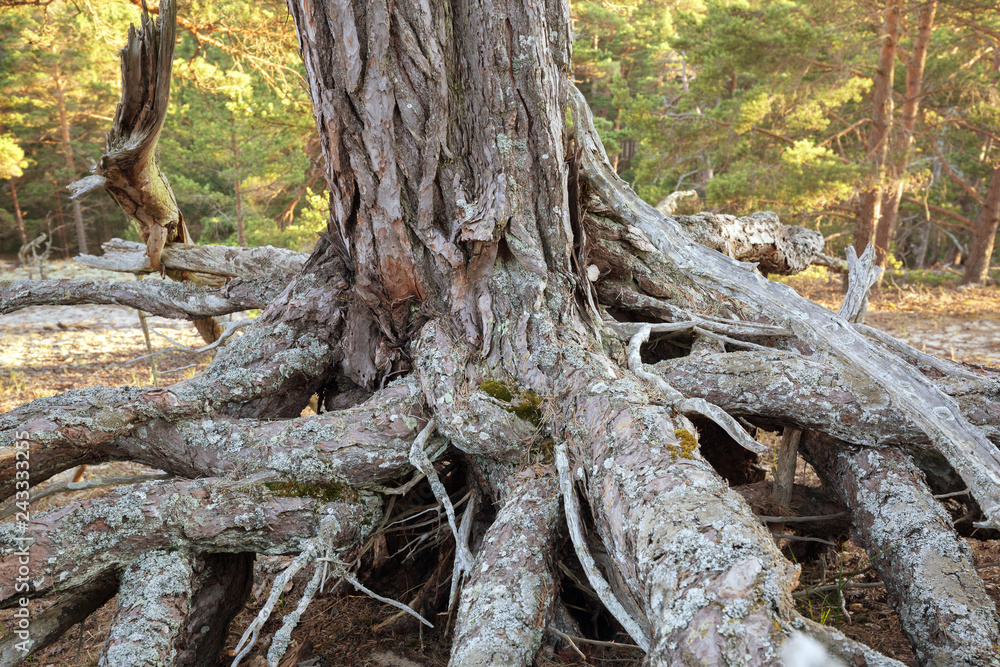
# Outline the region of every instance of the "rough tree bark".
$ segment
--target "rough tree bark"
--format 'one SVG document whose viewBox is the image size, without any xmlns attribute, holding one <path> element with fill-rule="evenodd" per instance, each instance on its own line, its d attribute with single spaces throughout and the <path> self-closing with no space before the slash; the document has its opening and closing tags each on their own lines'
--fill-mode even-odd
<svg viewBox="0 0 1000 667">
<path fill-rule="evenodd" d="M 867 159 L 870 165 L 869 186 L 861 195 L 860 210 L 855 224 L 853 245 L 859 256 L 869 243 L 873 243 L 880 220 L 883 196 L 883 173 L 889 146 L 889 137 L 893 120 L 893 91 L 896 53 L 900 36 L 902 7 L 902 0 L 885 0 L 884 17 L 879 36 L 881 43 L 876 71 L 873 78 L 872 119 L 867 148 Z"/>
<path fill-rule="evenodd" d="M 963 284 L 985 284 L 989 278 L 989 270 L 997 233 L 1000 222 L 1000 167 L 993 168 L 985 199 L 982 204 L 980 214 L 977 220 L 963 279 Z"/>
<path fill-rule="evenodd" d="M 880 215 L 875 232 L 875 243 L 878 265 L 884 268 L 894 236 L 899 208 L 905 183 L 908 160 L 920 101 L 926 57 L 933 33 L 933 26 L 938 3 L 933 0 L 922 4 L 917 9 L 917 30 L 912 42 L 912 49 L 906 64 L 906 75 L 904 95 L 899 122 L 896 128 L 896 137 L 892 144 L 888 161 L 889 176 L 882 199 Z"/>
<path fill-rule="evenodd" d="M 251 553 L 298 554 L 236 650 L 242 660 L 292 573 L 312 568 L 305 594 L 267 649 L 267 664 L 278 665 L 300 614 L 327 573 L 365 591 L 378 577 L 352 567 L 380 542 L 398 496 L 424 477 L 445 511 L 452 550 L 457 619 L 451 657 L 453 665 L 531 665 L 547 628 L 566 622 L 559 596 L 570 577 L 600 600 L 653 665 L 779 665 L 789 636 L 809 636 L 849 665 L 900 664 L 796 614 L 792 598 L 799 570 L 782 555 L 764 524 L 729 483 L 757 481 L 747 474 L 760 448 L 732 415 L 769 429 L 798 428 L 828 436 L 829 457 L 876 447 L 958 477 L 981 508 L 980 525 L 994 529 L 1000 520 L 1000 455 L 989 438 L 1000 432 L 997 374 L 939 361 L 818 306 L 762 276 L 754 263 L 795 254 L 756 239 L 738 243 L 724 233 L 711 244 L 742 256 L 736 260 L 691 240 L 680 224 L 640 200 L 615 174 L 601 145 L 585 102 L 569 81 L 569 11 L 565 1 L 296 0 L 290 3 L 306 68 L 331 199 L 329 229 L 293 275 L 275 269 L 271 287 L 254 291 L 239 283 L 184 292 L 142 281 L 134 290 L 85 284 L 69 299 L 52 284 L 2 286 L 0 305 L 9 310 L 39 301 L 119 300 L 187 318 L 228 310 L 250 298 L 271 299 L 255 325 L 223 346 L 205 374 L 162 389 L 86 389 L 34 401 L 0 417 L 0 497 L 22 500 L 24 459 L 31 486 L 81 463 L 113 459 L 140 461 L 177 477 L 149 481 L 0 528 L 0 605 L 17 606 L 21 597 L 65 596 L 45 641 L 86 614 L 77 593 L 118 587 L 119 604 L 103 663 L 199 665 L 196 646 L 217 647 L 241 595 L 219 596 L 221 589 L 245 590 L 246 574 L 225 585 L 218 579 Z M 921 637 L 920 656 L 963 656 L 954 646 L 981 646 L 997 633 L 995 613 L 979 608 L 980 637 L 955 613 L 945 642 Z M 881 545 L 860 482 L 839 498 L 859 532 Z M 881 571 L 900 593 L 901 616 L 924 599 L 911 594 L 914 570 L 892 564 Z M 433 462 L 446 459 L 470 497 L 460 516 Z M 945 520 L 912 539 L 914 553 L 925 553 L 925 540 L 956 538 Z M 862 307 L 870 276 L 854 276 L 849 311 Z M 159 258 L 165 263 L 212 252 L 168 246 Z M 24 549 L 32 570 L 25 592 L 15 588 Z M 963 590 L 978 590 L 970 563 L 959 559 Z M 108 263 L 141 273 L 149 263 L 118 258 Z M 314 394 L 325 412 L 299 416 Z M 934 575 L 942 560 L 923 559 L 921 572 Z M 918 635 L 929 615 L 921 610 L 911 625 Z M 0 644 L 0 665 L 12 664 L 7 644 Z M 199 272 L 253 278 L 200 265 Z M 247 267 L 234 248 L 226 262 Z"/>
</svg>

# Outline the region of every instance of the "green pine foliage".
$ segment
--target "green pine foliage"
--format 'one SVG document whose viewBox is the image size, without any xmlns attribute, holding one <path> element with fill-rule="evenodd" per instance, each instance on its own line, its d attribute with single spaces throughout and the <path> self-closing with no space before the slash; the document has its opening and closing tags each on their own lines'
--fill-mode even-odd
<svg viewBox="0 0 1000 667">
<path fill-rule="evenodd" d="M 596 125 L 619 174 L 653 205 L 673 191 L 695 189 L 700 199 L 682 201 L 682 208 L 741 214 L 760 209 L 774 210 L 788 223 L 810 225 L 828 234 L 851 231 L 858 193 L 878 183 L 867 160 L 873 84 L 884 2 L 878 0 L 571 0 L 574 41 L 573 78 L 593 107 Z M 235 244 L 241 212 L 248 244 L 273 244 L 307 250 L 326 226 L 328 212 L 319 148 L 293 26 L 282 0 L 184 1 L 181 6 L 169 116 L 160 143 L 160 157 L 194 238 L 202 242 Z M 136 0 L 79 3 L 57 0 L 47 4 L 0 8 L 0 254 L 15 254 L 21 242 L 15 229 L 12 187 L 16 189 L 29 237 L 44 229 L 57 229 L 57 243 L 74 252 L 70 206 L 63 186 L 85 174 L 102 149 L 119 93 L 118 49 L 139 13 Z M 1000 33 L 1000 12 L 984 11 L 982 3 L 950 2 L 939 5 L 928 56 L 913 141 L 902 162 L 904 191 L 895 254 L 906 263 L 920 267 L 946 258 L 969 239 L 981 207 L 972 191 L 983 195 L 1000 152 L 1000 85 L 996 76 L 996 35 Z M 84 201 L 84 216 L 93 245 L 114 236 L 135 236 L 111 199 L 97 193 Z M 898 123 L 918 11 L 926 2 L 905 3 L 894 95 Z"/>
</svg>

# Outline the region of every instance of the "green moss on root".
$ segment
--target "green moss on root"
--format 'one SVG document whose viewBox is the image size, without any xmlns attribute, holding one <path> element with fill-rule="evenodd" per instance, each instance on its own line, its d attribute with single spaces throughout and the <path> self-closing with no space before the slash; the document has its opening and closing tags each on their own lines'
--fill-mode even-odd
<svg viewBox="0 0 1000 667">
<path fill-rule="evenodd" d="M 515 395 L 511 388 L 499 380 L 493 379 L 485 379 L 480 384 L 479 389 L 488 395 L 500 401 L 512 405 L 504 406 L 504 409 L 520 418 L 529 422 L 538 428 L 542 422 L 542 413 L 541 408 L 542 398 L 530 389 L 519 393 L 518 402 L 514 405 Z"/>
<path fill-rule="evenodd" d="M 511 402 L 513 399 L 513 394 L 507 386 L 501 382 L 495 379 L 484 379 L 480 384 L 479 389 L 491 397 L 504 402 Z"/>
<path fill-rule="evenodd" d="M 335 482 L 328 484 L 316 484 L 300 483 L 288 481 L 268 482 L 263 485 L 274 495 L 280 497 L 304 497 L 313 498 L 325 503 L 337 500 L 353 500 L 358 496 L 350 486 L 341 482 Z"/>
</svg>

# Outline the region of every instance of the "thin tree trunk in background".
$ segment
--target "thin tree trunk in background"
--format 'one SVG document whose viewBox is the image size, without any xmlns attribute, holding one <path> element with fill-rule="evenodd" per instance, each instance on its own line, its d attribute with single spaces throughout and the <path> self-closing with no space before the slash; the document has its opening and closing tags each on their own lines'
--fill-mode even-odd
<svg viewBox="0 0 1000 667">
<path fill-rule="evenodd" d="M 231 135 L 231 141 L 235 164 L 235 201 L 237 222 L 238 240 L 239 247 L 246 247 L 247 244 L 241 186 L 240 159 L 239 143 L 234 128 Z"/>
<path fill-rule="evenodd" d="M 65 227 L 64 212 L 60 202 L 61 188 L 57 183 L 56 185 L 55 200 L 58 205 L 54 208 L 54 215 L 56 219 L 56 231 L 60 243 L 63 248 L 64 256 L 69 254 L 68 242 Z"/>
<path fill-rule="evenodd" d="M 9 182 L 14 207 L 16 224 L 21 240 L 22 246 L 27 244 L 28 242 L 23 220 L 23 216 L 19 204 L 15 179 L 11 178 Z"/>
<path fill-rule="evenodd" d="M 871 164 L 869 189 L 862 193 L 860 213 L 855 225 L 854 236 L 854 246 L 859 257 L 867 245 L 875 240 L 875 230 L 881 215 L 882 191 L 881 180 L 887 154 L 888 138 L 892 126 L 893 104 L 892 98 L 896 51 L 899 39 L 901 12 L 901 0 L 887 0 L 881 37 L 882 43 L 876 73 L 874 78 L 872 120 L 868 143 L 868 159 Z"/>
<path fill-rule="evenodd" d="M 995 240 L 1000 222 L 1000 166 L 993 169 L 985 202 L 981 210 L 972 242 L 970 247 L 963 284 L 984 283 L 988 280 L 990 263 L 993 252 Z"/>
<path fill-rule="evenodd" d="M 62 141 L 66 160 L 66 167 L 75 180 L 77 174 L 72 149 L 70 130 L 66 112 L 64 93 L 61 77 L 61 71 L 57 62 L 55 66 L 54 75 L 55 95 L 58 105 Z M 81 202 L 77 199 L 72 199 L 72 205 L 79 254 L 87 254 L 88 250 L 82 214 Z"/>
<path fill-rule="evenodd" d="M 54 197 L 54 201 L 58 204 L 55 209 L 47 214 L 47 220 L 49 220 L 54 216 L 56 220 L 54 232 L 58 240 L 59 248 L 64 260 L 69 260 L 71 255 L 68 238 L 64 221 L 64 216 L 61 204 L 61 197 L 63 193 L 63 188 L 57 181 L 53 183 L 55 187 Z M 108 235 L 104 238 L 110 238 Z"/>
<path fill-rule="evenodd" d="M 890 181 L 886 188 L 881 205 L 881 217 L 877 223 L 875 236 L 876 258 L 879 267 L 885 267 L 898 218 L 898 212 L 903 190 L 909 152 L 913 141 L 913 134 L 921 93 L 923 75 L 929 43 L 933 32 L 933 24 L 938 3 L 934 0 L 923 6 L 918 13 L 918 31 L 913 43 L 912 53 L 907 62 L 905 95 L 901 111 L 899 130 L 892 147 L 890 163 Z"/>
<path fill-rule="evenodd" d="M 920 234 L 920 238 L 915 255 L 915 268 L 922 269 L 926 267 L 926 259 L 929 241 L 930 240 L 932 225 L 931 221 L 926 220 L 921 224 L 922 228 Z"/>
</svg>

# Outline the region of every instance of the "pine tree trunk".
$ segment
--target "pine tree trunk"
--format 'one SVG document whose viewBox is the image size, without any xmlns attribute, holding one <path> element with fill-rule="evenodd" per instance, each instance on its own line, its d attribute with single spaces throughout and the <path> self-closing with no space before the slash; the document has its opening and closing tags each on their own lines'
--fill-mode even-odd
<svg viewBox="0 0 1000 667">
<path fill-rule="evenodd" d="M 1000 219 L 1000 168 L 993 168 L 987 192 L 976 226 L 970 248 L 962 284 L 985 284 L 989 278 L 989 270 Z"/>
<path fill-rule="evenodd" d="M 8 180 L 11 192 L 15 216 L 15 220 L 21 241 L 22 246 L 26 245 L 28 242 L 21 209 L 19 205 L 17 194 L 17 187 L 14 177 Z"/>
<path fill-rule="evenodd" d="M 893 91 L 896 53 L 901 29 L 901 0 L 885 0 L 884 21 L 880 34 L 881 46 L 873 86 L 872 119 L 867 148 L 870 167 L 868 188 L 862 192 L 860 211 L 855 225 L 853 245 L 859 256 L 874 239 L 881 216 L 883 189 L 882 182 L 893 118 Z"/>
<path fill-rule="evenodd" d="M 60 68 L 56 63 L 54 81 L 56 97 L 58 105 L 61 138 L 65 157 L 67 170 L 75 177 L 76 173 L 75 161 L 73 155 L 71 137 L 64 96 L 64 91 Z M 75 198 L 71 201 L 75 226 L 78 252 L 85 255 L 88 251 L 86 233 L 83 220 L 81 202 Z"/>
<path fill-rule="evenodd" d="M 245 227 L 244 206 L 242 190 L 242 180 L 240 170 L 240 149 L 236 134 L 234 129 L 231 136 L 231 146 L 234 162 L 234 187 L 235 205 L 237 224 L 237 239 L 239 247 L 246 247 L 247 243 Z"/>
<path fill-rule="evenodd" d="M 897 223 L 899 207 L 903 191 L 907 166 L 921 95 L 924 68 L 928 49 L 933 32 L 933 24 L 938 3 L 932 0 L 918 9 L 918 29 L 912 45 L 912 50 L 906 65 L 906 77 L 904 97 L 899 123 L 896 130 L 896 139 L 893 143 L 889 157 L 890 173 L 881 204 L 880 218 L 876 226 L 875 243 L 878 265 L 885 267 Z"/>
</svg>

